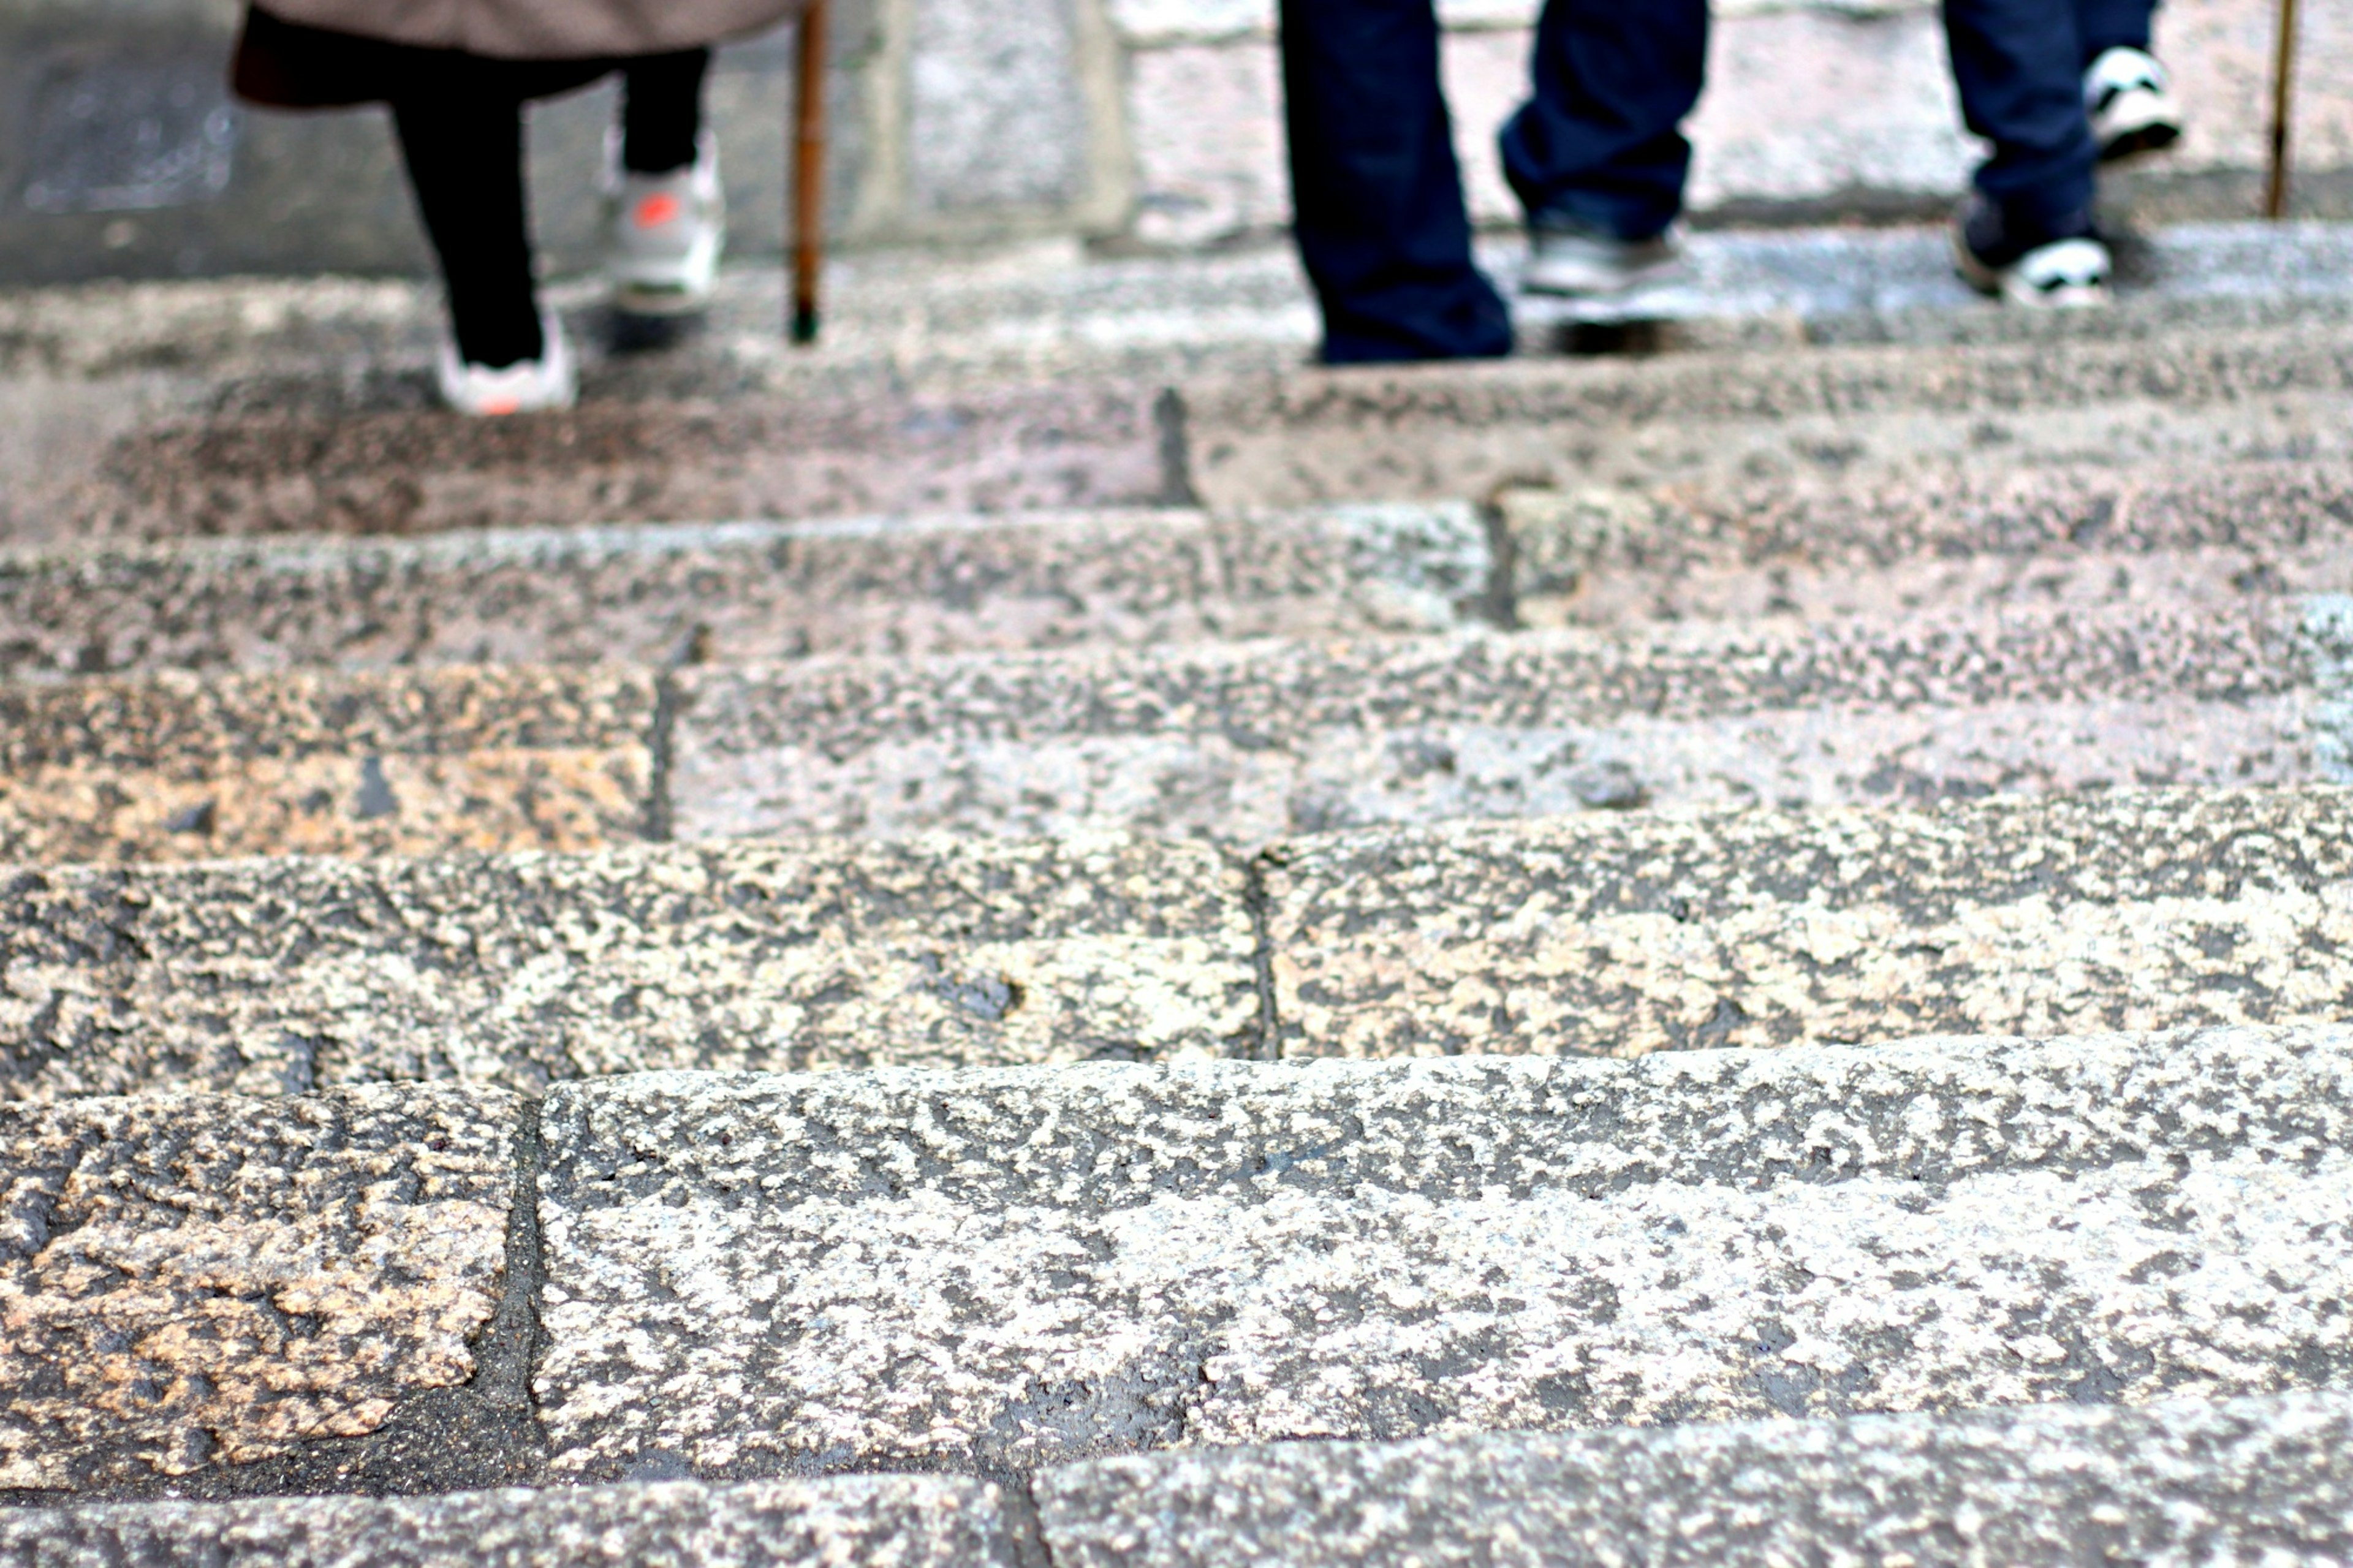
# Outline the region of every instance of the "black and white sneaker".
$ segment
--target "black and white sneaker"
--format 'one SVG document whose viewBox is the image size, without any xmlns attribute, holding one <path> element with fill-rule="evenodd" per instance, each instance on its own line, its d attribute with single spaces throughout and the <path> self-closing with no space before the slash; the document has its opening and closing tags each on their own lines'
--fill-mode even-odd
<svg viewBox="0 0 2353 1568">
<path fill-rule="evenodd" d="M 1954 238 L 1957 267 L 1962 278 L 1979 291 L 2026 306 L 2042 309 L 2093 309 L 2108 303 L 2112 256 L 2087 216 L 2063 233 L 2035 230 L 2007 222 L 2000 208 L 1981 195 L 1974 196 L 1957 219 Z"/>
<path fill-rule="evenodd" d="M 2101 162 L 2111 163 L 2165 150 L 2179 140 L 2183 130 L 2181 110 L 2170 92 L 2169 77 L 2159 62 L 2142 49 L 2115 47 L 2098 56 L 2084 76 L 2084 94 Z"/>
</svg>

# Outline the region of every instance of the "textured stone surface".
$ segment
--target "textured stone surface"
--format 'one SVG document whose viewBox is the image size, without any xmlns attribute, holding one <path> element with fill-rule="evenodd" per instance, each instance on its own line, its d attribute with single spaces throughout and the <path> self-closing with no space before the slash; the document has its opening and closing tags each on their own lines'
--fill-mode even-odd
<svg viewBox="0 0 2353 1568">
<path fill-rule="evenodd" d="M 560 1087 L 545 1105 L 546 1349 L 534 1384 L 559 1474 L 607 1475 L 656 1457 L 711 1474 L 921 1458 L 1019 1464 L 1145 1447 L 2079 1401 L 2221 1396 L 2340 1383 L 2351 1369 L 2353 1037 L 2321 1029 L 1662 1056 L 1633 1063 L 1548 1061 L 1077 1068 L 794 1079 L 668 1075 Z"/>
<path fill-rule="evenodd" d="M 284 532 L 416 533 L 454 529 L 606 521 L 819 516 L 1164 504 L 1173 500 L 1153 390 L 1124 386 L 1011 387 L 961 399 L 782 400 L 759 396 L 755 378 L 738 370 L 733 385 L 697 385 L 693 403 L 588 403 L 574 412 L 494 422 L 459 420 L 436 411 L 268 409 L 147 427 L 115 443 L 71 505 L 89 532 L 137 537 Z"/>
<path fill-rule="evenodd" d="M 1949 610 L 1963 605 L 2206 602 L 2227 606 L 2250 595 L 2353 589 L 2353 471 L 2337 465 L 2254 464 L 2149 476 L 2110 467 L 2067 467 L 1851 483 L 1831 479 L 1723 489 L 1587 488 L 1509 490 L 1501 501 L 1513 547 L 1516 616 L 1527 626 L 1612 626 L 1690 618 L 1810 617 Z"/>
<path fill-rule="evenodd" d="M 1337 499 L 1482 495 L 1505 483 L 1641 483 L 1984 468 L 1992 453 L 2006 468 L 2060 459 L 2151 466 L 2249 456 L 2345 457 L 2344 393 L 2353 388 L 2353 362 L 2337 332 L 2309 329 L 2293 333 L 2192 334 L 2132 343 L 2082 342 L 1981 347 L 1965 355 L 1930 347 L 1838 349 L 1800 356 L 1777 352 L 1607 362 L 1388 367 L 1203 381 L 1186 389 L 1194 484 L 1208 504 L 1300 505 Z"/>
<path fill-rule="evenodd" d="M 2138 784 L 2287 783 L 2312 776 L 2304 709 L 2312 679 L 2292 606 L 2253 598 L 2236 605 L 1992 606 L 1942 616 L 1534 635 L 1058 653 L 925 661 L 831 660 L 685 674 L 672 754 L 677 829 L 685 837 L 798 830 L 888 836 L 938 828 L 1024 836 L 1112 826 L 1242 841 L 1372 823 L 1732 802 L 1819 803 Z"/>
<path fill-rule="evenodd" d="M 2094 461 L 2174 464 L 2200 455 L 2341 448 L 2341 418 L 2290 405 L 2207 411 L 2205 423 L 2159 417 L 1895 421 L 1819 420 L 1577 438 L 1566 452 L 1525 428 L 1489 429 L 1490 447 L 1466 448 L 1454 429 L 1421 473 L 1358 431 L 1338 448 L 1295 451 L 1296 473 L 1248 418 L 1240 426 L 1270 485 L 1261 497 L 1208 469 L 1241 458 L 1215 427 L 1195 440 L 1160 391 L 1206 373 L 1293 372 L 1312 350 L 1319 324 L 1294 258 L 1275 245 L 1204 258 L 1101 257 L 1067 243 L 976 254 L 847 256 L 828 289 L 827 336 L 812 350 L 780 342 L 780 282 L 765 267 L 727 275 L 709 330 L 664 353 L 607 353 L 593 282 L 555 288 L 584 355 L 584 411 L 482 434 L 428 415 L 438 291 L 403 284 L 281 279 L 29 291 L 0 298 L 0 529 L 11 539 L 79 544 L 99 532 L 138 535 L 697 520 L 1187 500 L 1196 481 L 1234 501 L 1335 493 L 1335 468 L 1363 481 L 1350 495 L 1482 496 L 1500 481 L 1832 470 L 1910 462 L 1983 466 L 1980 442 L 2001 442 L 2012 464 L 2069 451 Z M 2353 271 L 2340 228 L 2239 224 L 2168 230 L 2125 253 L 2123 298 L 2109 312 L 2034 313 L 1993 308 L 1953 280 L 1942 229 L 1718 233 L 1695 236 L 1688 284 L 1624 304 L 1668 322 L 1640 341 L 1686 351 L 1764 343 L 1792 371 L 1791 342 L 2144 343 L 2152 385 L 2172 376 L 2150 343 L 2211 346 L 2223 331 L 2290 326 L 2307 336 L 2342 335 Z M 1597 311 L 1523 300 L 1525 347 L 1546 352 L 1564 319 Z M 1520 263 L 1517 241 L 1498 237 L 1482 257 L 1507 289 Z M 1950 379 L 1951 354 L 1924 354 L 1892 380 Z M 1144 201 L 1138 222 L 1185 221 L 1188 207 Z M 1638 390 L 1661 369 L 1618 364 Z"/>
<path fill-rule="evenodd" d="M 469 1342 L 490 1323 L 504 1282 L 507 1228 L 517 1180 L 518 1101 L 494 1089 L 376 1087 L 289 1100 L 87 1100 L 52 1107 L 0 1107 L 0 1167 L 5 1167 L 6 1213 L 0 1251 L 0 1486 L 57 1489 L 184 1474 L 286 1454 L 316 1438 L 361 1436 L 380 1428 L 406 1398 L 466 1383 L 476 1369 Z"/>
<path fill-rule="evenodd" d="M 148 668 L 373 668 L 445 663 L 741 662 L 828 652 L 886 654 L 1452 627 L 1488 587 L 1487 536 L 1471 508 L 1457 504 L 1216 517 L 1173 511 L 788 524 L 539 531 L 406 541 L 201 542 L 0 557 L 0 671 L 100 673 Z"/>
<path fill-rule="evenodd" d="M 155 1503 L 0 1514 L 0 1563 L 16 1568 L 339 1568 L 361 1562 L 385 1568 L 824 1568 L 852 1563 L 875 1568 L 1012 1568 L 1018 1563 L 997 1485 L 962 1478 L 893 1476 L 763 1481 L 715 1489 L 681 1482 L 550 1491 L 511 1490 L 413 1499 L 288 1498 L 225 1504 Z"/>
<path fill-rule="evenodd" d="M 1375 1568 L 1609 1563 L 1755 1568 L 1792 1563 L 2177 1562 L 2317 1563 L 2353 1555 L 2353 1397 L 2330 1392 L 2128 1411 L 2063 1408 L 1608 1432 L 1573 1436 L 1500 1436 L 1375 1446 L 1318 1445 L 1108 1460 L 1046 1472 L 1037 1483 L 1054 1560 L 1067 1568 L 1324 1563 Z"/>
<path fill-rule="evenodd" d="M 1629 817 L 1361 834 L 1282 847 L 1268 871 L 1273 975 L 1286 1054 L 1377 1057 L 1495 1052 L 1633 1054 L 1667 1047 L 1883 1040 L 1928 1031 L 2050 1033 L 2203 1023 L 2283 1023 L 2353 1016 L 2353 969 L 2341 955 L 2353 919 L 2353 795 L 2326 788 L 2282 792 L 2153 792 L 1971 805 L 1923 812 L 1736 813 L 1682 820 Z"/>
<path fill-rule="evenodd" d="M 622 670 L 454 669 L 420 674 L 206 677 L 164 673 L 130 679 L 0 686 L 0 862 L 196 859 L 244 853 L 386 854 L 473 848 L 580 848 L 642 837 L 651 821 L 655 691 L 652 678 Z"/>
<path fill-rule="evenodd" d="M 1252 931 L 1240 868 L 1201 848 L 1097 838 L 1035 845 L 766 846 L 396 862 L 251 861 L 177 869 L 68 870 L 0 878 L 0 1095 L 26 1099 L 182 1087 L 266 1093 L 373 1079 L 457 1077 L 536 1090 L 554 1079 L 661 1068 L 810 1068 L 916 1062 L 960 1065 L 1215 1053 L 1254 1048 L 1259 1029 Z"/>
</svg>

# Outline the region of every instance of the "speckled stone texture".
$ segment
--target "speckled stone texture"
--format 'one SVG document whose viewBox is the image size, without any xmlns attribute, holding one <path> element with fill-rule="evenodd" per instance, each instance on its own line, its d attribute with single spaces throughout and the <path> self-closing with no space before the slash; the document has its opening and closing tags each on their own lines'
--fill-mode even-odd
<svg viewBox="0 0 2353 1568">
<path fill-rule="evenodd" d="M 681 837 L 807 831 L 888 837 L 932 829 L 1028 836 L 1111 826 L 1246 841 L 1376 823 L 1728 803 L 1816 804 L 2169 784 L 2288 783 L 2314 776 L 2305 706 L 2313 678 L 2295 603 L 2254 597 L 2236 605 L 2020 606 L 1945 616 L 1429 638 L 1093 650 L 911 661 L 834 660 L 684 673 L 670 772 Z"/>
<path fill-rule="evenodd" d="M 1819 617 L 2033 604 L 2204 603 L 2227 610 L 2249 595 L 2353 590 L 2353 468 L 2274 461 L 2150 473 L 2110 465 L 2063 465 L 2012 470 L 1989 465 L 1956 475 L 1635 489 L 1588 486 L 1507 490 L 1500 500 L 1513 551 L 1515 613 L 1522 625 L 1610 626 L 1688 618 Z"/>
<path fill-rule="evenodd" d="M 964 1478 L 891 1476 L 762 1481 L 714 1489 L 683 1482 L 548 1491 L 511 1490 L 413 1499 L 290 1498 L 223 1504 L 155 1503 L 0 1514 L 0 1563 L 11 1568 L 1015 1568 L 1018 1563 L 997 1485 Z"/>
<path fill-rule="evenodd" d="M 651 676 L 616 670 L 453 669 L 416 674 L 203 677 L 170 673 L 113 680 L 0 684 L 0 862 L 187 860 L 248 853 L 391 854 L 470 849 L 584 848 L 643 837 L 652 811 L 655 686 Z"/>
<path fill-rule="evenodd" d="M 2085 1401 L 2215 1398 L 2341 1383 L 2352 1371 L 2353 1033 L 2319 1029 L 1664 1055 L 1635 1063 L 1493 1059 L 1389 1065 L 1220 1063 L 791 1079 L 668 1075 L 560 1087 L 546 1102 L 541 1203 L 548 1260 L 536 1393 L 558 1476 L 607 1477 L 655 1458 L 712 1475 L 909 1459 L 1026 1465 L 1139 1448 Z"/>
<path fill-rule="evenodd" d="M 1356 1445 L 1317 1445 L 1115 1459 L 1044 1472 L 1036 1485 L 1058 1568 L 1240 1568 L 1244 1565 L 1346 1565 L 1350 1568 L 1560 1568 L 1594 1563 L 1699 1568 L 1874 1568 L 1892 1563 L 2333 1563 L 2353 1557 L 2353 1396 L 2332 1392 L 2130 1410 L 2045 1407 L 1935 1418 L 1905 1416 Z"/>
<path fill-rule="evenodd" d="M 1174 511 L 515 531 L 409 541 L 196 542 L 0 556 L 0 674 L 111 673 L 147 668 L 248 669 L 311 665 L 367 668 L 447 663 L 741 662 L 831 652 L 886 655 L 1109 643 L 1141 645 L 1274 635 L 1450 629 L 1488 590 L 1488 538 L 1472 508 L 1459 504 L 1216 516 Z"/>
<path fill-rule="evenodd" d="M 1950 348 L 1907 346 L 1677 355 L 1651 359 L 1387 367 L 1200 380 L 1185 388 L 1193 483 L 1205 503 L 1293 506 L 1336 500 L 1489 494 L 1500 486 L 1746 481 L 1789 476 L 2022 468 L 2051 461 L 2088 461 L 2140 468 L 2252 457 L 2353 458 L 2344 411 L 2353 364 L 2343 332 L 2310 323 L 2292 331 L 2241 333 L 2160 332 L 2133 342 L 2068 341 Z"/>
<path fill-rule="evenodd" d="M 2149 792 L 1980 803 L 1925 811 L 1736 812 L 1683 819 L 1631 816 L 1348 835 L 1278 848 L 1267 873 L 1274 987 L 1285 1055 L 1388 1057 L 1490 1053 L 1636 1054 L 1667 1047 L 1885 1040 L 1925 1032 L 2056 1033 L 2195 1024 L 2324 1021 L 2353 1016 L 2353 793 L 2323 787 L 2284 792 Z"/>
<path fill-rule="evenodd" d="M 535 1091 L 554 1079 L 662 1068 L 811 1068 L 916 1062 L 965 1066 L 1253 1050 L 1260 1028 L 1251 923 L 1241 867 L 1203 847 L 1096 837 L 1042 844 L 761 845 L 378 863 L 259 860 L 181 868 L 71 869 L 0 877 L 0 1096 L 37 1099 L 180 1087 L 264 1093 L 373 1079 L 457 1077 Z"/>
<path fill-rule="evenodd" d="M 146 425 L 117 438 L 66 506 L 82 524 L 74 533 L 136 538 L 290 532 L 400 533 L 527 525 L 1150 505 L 1176 502 L 1156 387 L 1125 384 L 1008 385 L 962 397 L 776 398 L 739 373 L 731 386 L 723 369 L 683 401 L 591 401 L 574 412 L 474 422 L 433 410 L 269 406 L 266 387 L 252 406 Z"/>
<path fill-rule="evenodd" d="M 290 1453 L 311 1440 L 375 1432 L 408 1396 L 465 1384 L 476 1370 L 469 1342 L 490 1323 L 504 1284 L 507 1229 L 518 1179 L 519 1101 L 501 1091 L 439 1086 L 361 1089 L 297 1099 L 88 1100 L 53 1107 L 0 1107 L 0 1176 L 6 1184 L 0 1233 L 0 1487 L 62 1489 L 174 1476 Z"/>
</svg>

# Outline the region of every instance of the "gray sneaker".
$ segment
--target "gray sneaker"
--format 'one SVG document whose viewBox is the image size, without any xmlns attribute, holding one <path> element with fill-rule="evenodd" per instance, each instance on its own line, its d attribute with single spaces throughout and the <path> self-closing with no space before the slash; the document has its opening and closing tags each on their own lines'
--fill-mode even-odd
<svg viewBox="0 0 2353 1568">
<path fill-rule="evenodd" d="M 1599 229 L 1546 222 L 1531 226 L 1531 255 L 1521 284 L 1531 293 L 1576 297 L 1605 296 L 1622 293 L 1658 276 L 1680 258 L 1680 247 L 1666 233 L 1640 242 L 1624 240 Z"/>
<path fill-rule="evenodd" d="M 609 139 L 605 183 L 607 272 L 614 287 L 614 305 L 627 313 L 659 316 L 693 312 L 709 304 L 724 240 L 725 215 L 715 141 L 705 132 L 694 164 L 659 176 L 638 174 L 620 167 L 618 136 Z"/>
</svg>

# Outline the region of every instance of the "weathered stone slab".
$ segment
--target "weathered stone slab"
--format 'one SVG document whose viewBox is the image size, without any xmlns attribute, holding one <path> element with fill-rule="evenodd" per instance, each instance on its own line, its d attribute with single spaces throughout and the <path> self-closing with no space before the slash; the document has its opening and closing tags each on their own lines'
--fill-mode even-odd
<svg viewBox="0 0 2353 1568">
<path fill-rule="evenodd" d="M 1357 1445 L 1323 1444 L 1112 1459 L 1044 1472 L 1035 1483 L 1054 1561 L 1070 1568 L 1269 1564 L 1383 1568 L 1614 1563 L 1757 1568 L 1792 1563 L 2184 1562 L 2316 1563 L 2353 1556 L 2353 1395 L 2332 1392 L 2128 1410 L 2042 1407 L 1934 1417 L 1892 1416 Z"/>
<path fill-rule="evenodd" d="M 1481 519 L 1460 504 L 1214 516 L 1176 511 L 531 531 L 424 539 L 189 542 L 0 557 L 0 674 L 105 673 L 159 668 L 248 669 L 315 665 L 373 668 L 446 663 L 745 662 L 833 652 L 887 655 L 1102 643 L 1145 645 L 1273 635 L 1449 630 L 1488 592 L 1488 543 Z"/>
<path fill-rule="evenodd" d="M 2274 792 L 2156 792 L 1972 804 L 1930 811 L 1740 812 L 1686 818 L 1590 818 L 1344 836 L 1278 848 L 1267 871 L 1274 986 L 1285 1054 L 1370 1057 L 1515 1052 L 1630 1055 L 1678 1047 L 1885 1040 L 1925 1032 L 2058 1033 L 2211 1023 L 2287 1023 L 2353 1016 L 2353 967 L 2341 955 L 2353 928 L 2353 794 L 2326 787 Z"/>
<path fill-rule="evenodd" d="M 1690 618 L 1810 617 L 2036 604 L 2207 603 L 2230 607 L 2251 595 L 2340 593 L 2353 587 L 2353 470 L 2332 465 L 2260 463 L 2149 475 L 2110 466 L 2063 465 L 1922 477 L 1632 489 L 1594 486 L 1506 491 L 1500 500 L 1514 554 L 1515 614 L 1524 625 L 1609 626 Z"/>
<path fill-rule="evenodd" d="M 515 668 L 357 675 L 294 674 L 215 678 L 166 673 L 120 680 L 0 685 L 0 862 L 179 860 L 248 853 L 384 854 L 492 848 L 581 848 L 643 837 L 652 819 L 655 687 L 651 676 L 624 671 Z"/>
<path fill-rule="evenodd" d="M 993 1483 L 955 1477 L 882 1476 L 754 1482 L 715 1489 L 687 1482 L 542 1491 L 518 1489 L 405 1499 L 303 1497 L 210 1504 L 104 1505 L 0 1514 L 0 1563 L 14 1568 L 208 1568 L 228 1562 L 244 1568 L 339 1568 L 360 1562 L 384 1568 L 1013 1568 L 1018 1563 L 999 1489 Z"/>
<path fill-rule="evenodd" d="M 607 1476 L 654 1457 L 712 1475 L 912 1459 L 1019 1465 L 1136 1448 L 2059 1402 L 2220 1396 L 2341 1383 L 2353 1364 L 2344 1292 L 2353 1287 L 2353 1034 L 2319 1029 L 1662 1056 L 1633 1063 L 1497 1059 L 1390 1065 L 1218 1063 L 791 1079 L 665 1075 L 560 1087 L 546 1103 L 544 1352 L 534 1382 L 557 1475 Z"/>
<path fill-rule="evenodd" d="M 554 1079 L 662 1068 L 811 1068 L 917 1062 L 963 1066 L 1255 1050 L 1260 1032 L 1253 933 L 1241 867 L 1203 847 L 1095 838 L 1041 844 L 762 845 L 375 863 L 261 860 L 185 868 L 29 871 L 0 881 L 0 1096 L 35 1099 L 178 1087 L 271 1093 L 359 1080 L 455 1077 L 535 1091 Z"/>
<path fill-rule="evenodd" d="M 369 1435 L 414 1395 L 466 1384 L 476 1369 L 470 1342 L 490 1324 L 504 1285 L 507 1231 L 517 1184 L 518 1100 L 492 1089 L 375 1087 L 275 1100 L 178 1098 L 80 1100 L 51 1107 L 0 1106 L 0 1169 L 7 1184 L 5 1227 L 0 1236 L 0 1486 L 60 1489 L 177 1476 L 289 1454 L 315 1439 Z"/>
<path fill-rule="evenodd" d="M 1375 823 L 1757 801 L 1816 804 L 2132 784 L 2294 782 L 2313 776 L 2305 709 L 2313 677 L 2293 604 L 2253 598 L 2233 606 L 2152 605 L 1987 610 L 1943 616 L 1395 640 L 1099 650 L 909 661 L 834 660 L 687 673 L 672 753 L 677 829 L 682 837 L 794 831 L 888 836 L 935 829 L 1029 837 L 1113 826 L 1243 841 Z"/>
<path fill-rule="evenodd" d="M 1193 481 L 1205 503 L 1293 506 L 1339 500 L 1485 495 L 1504 485 L 1713 482 L 1799 475 L 1947 472 L 2059 461 L 2147 468 L 2265 456 L 2341 459 L 2353 454 L 2341 412 L 2353 369 L 2342 332 L 2311 327 L 2286 332 L 2158 335 L 2133 342 L 2068 341 L 1950 348 L 1912 346 L 1663 356 L 1655 360 L 1451 364 L 1206 379 L 1185 387 Z"/>
<path fill-rule="evenodd" d="M 376 409 L 237 413 L 166 422 L 116 441 L 75 505 L 85 533 L 135 538 L 288 532 L 419 533 L 457 529 L 671 520 L 825 516 L 1174 504 L 1186 499 L 1175 489 L 1156 388 L 1128 385 L 1003 386 L 961 397 L 792 399 L 761 395 L 758 385 L 697 384 L 693 401 L 593 401 L 574 411 L 499 422 L 465 421 L 438 411 Z"/>
</svg>

